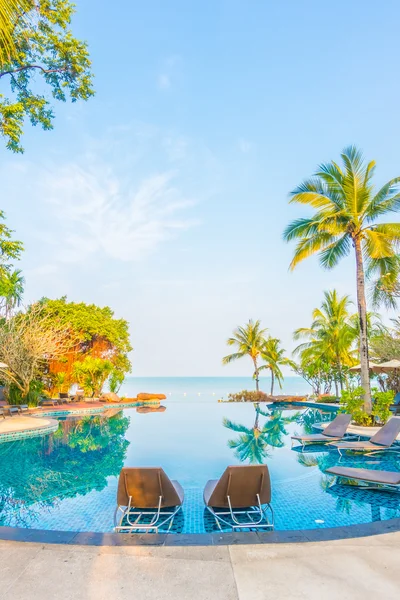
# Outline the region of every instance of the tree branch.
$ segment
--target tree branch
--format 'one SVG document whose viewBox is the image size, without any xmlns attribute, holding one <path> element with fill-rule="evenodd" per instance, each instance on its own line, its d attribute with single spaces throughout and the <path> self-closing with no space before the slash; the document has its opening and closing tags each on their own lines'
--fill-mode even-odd
<svg viewBox="0 0 400 600">
<path fill-rule="evenodd" d="M 16 69 L 5 71 L 1 73 L 0 74 L 0 78 L 1 78 L 6 75 L 12 75 L 21 71 L 31 69 L 38 69 L 42 71 L 42 72 L 46 74 L 55 73 L 62 73 L 68 71 L 68 69 L 66 68 L 50 69 L 46 69 L 43 67 L 39 65 L 25 65 L 27 66 L 20 67 Z"/>
</svg>

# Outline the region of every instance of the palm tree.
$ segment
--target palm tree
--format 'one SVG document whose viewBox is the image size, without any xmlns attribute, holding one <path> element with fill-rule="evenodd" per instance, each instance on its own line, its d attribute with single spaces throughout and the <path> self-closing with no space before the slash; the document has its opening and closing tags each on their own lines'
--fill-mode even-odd
<svg viewBox="0 0 400 600">
<path fill-rule="evenodd" d="M 313 309 L 312 317 L 313 321 L 310 328 L 299 328 L 294 333 L 294 339 L 298 340 L 304 338 L 308 341 L 299 345 L 294 352 L 301 354 L 302 359 L 309 362 L 322 359 L 335 367 L 334 379 L 336 391 L 338 397 L 338 382 L 343 389 L 343 366 L 349 367 L 355 364 L 353 345 L 358 335 L 358 330 L 354 326 L 354 319 L 349 309 L 352 304 L 348 296 L 339 297 L 335 290 L 328 292 L 324 291 L 324 300 L 320 308 Z"/>
<path fill-rule="evenodd" d="M 26 27 L 31 22 L 27 15 L 32 9 L 36 8 L 33 0 L 0 0 L 0 65 L 8 64 L 16 55 L 18 50 L 15 44 L 14 32 L 17 22 L 22 20 Z"/>
<path fill-rule="evenodd" d="M 259 371 L 265 369 L 269 369 L 271 374 L 271 389 L 270 393 L 273 397 L 275 378 L 281 388 L 282 389 L 283 374 L 280 368 L 282 366 L 293 366 L 293 361 L 292 361 L 284 356 L 285 350 L 279 347 L 280 343 L 280 340 L 276 338 L 268 337 L 261 350 L 261 358 L 266 364 L 259 367 Z"/>
<path fill-rule="evenodd" d="M 368 277 L 375 274 L 386 275 L 390 271 L 397 256 L 397 247 L 400 241 L 400 223 L 379 223 L 380 218 L 387 213 L 399 211 L 400 207 L 399 177 L 392 179 L 376 193 L 371 182 L 375 167 L 375 162 L 364 163 L 362 153 L 352 145 L 341 153 L 343 164 L 342 168 L 334 161 L 320 166 L 314 177 L 305 181 L 291 193 L 291 201 L 311 207 L 315 212 L 311 217 L 297 219 L 288 225 L 284 233 L 285 241 L 298 240 L 290 268 L 294 269 L 301 261 L 315 254 L 319 254 L 321 265 L 325 268 L 332 268 L 337 265 L 341 258 L 348 255 L 353 247 L 355 256 L 357 279 L 357 300 L 360 328 L 359 346 L 361 369 L 361 383 L 364 390 L 364 408 L 369 414 L 372 408 L 369 373 L 367 318 L 365 283 L 365 267 Z"/>
<path fill-rule="evenodd" d="M 2 298 L 2 306 L 4 309 L 4 318 L 9 319 L 16 307 L 21 305 L 25 281 L 20 270 L 15 270 L 11 272 L 4 270 L 0 277 L 0 298 Z"/>
<path fill-rule="evenodd" d="M 228 364 L 243 357 L 248 356 L 251 358 L 254 368 L 254 376 L 256 383 L 256 390 L 259 391 L 259 370 L 258 361 L 265 342 L 265 337 L 266 329 L 261 329 L 261 324 L 259 320 L 255 321 L 249 320 L 246 326 L 235 329 L 232 337 L 227 340 L 227 346 L 237 346 L 237 352 L 224 357 L 222 361 L 224 365 Z"/>
</svg>

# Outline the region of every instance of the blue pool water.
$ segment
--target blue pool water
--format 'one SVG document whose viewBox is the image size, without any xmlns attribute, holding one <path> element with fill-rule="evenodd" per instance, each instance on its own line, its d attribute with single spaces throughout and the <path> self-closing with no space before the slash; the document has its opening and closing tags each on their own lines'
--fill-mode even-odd
<svg viewBox="0 0 400 600">
<path fill-rule="evenodd" d="M 116 496 L 117 477 L 122 466 L 162 466 L 170 478 L 179 480 L 185 491 L 184 514 L 175 522 L 172 531 L 198 533 L 213 529 L 215 524 L 205 515 L 201 492 L 207 480 L 218 478 L 229 464 L 264 462 L 269 466 L 272 483 L 272 503 L 275 513 L 275 528 L 279 530 L 332 527 L 387 519 L 400 516 L 400 496 L 384 492 L 362 491 L 336 485 L 328 487 L 332 480 L 323 472 L 327 467 L 338 463 L 338 453 L 334 451 L 321 451 L 321 447 L 312 448 L 303 454 L 291 449 L 290 434 L 312 431 L 313 423 L 331 418 L 333 413 L 312 409 L 277 409 L 260 404 L 261 414 L 252 404 L 191 401 L 165 401 L 165 411 L 144 413 L 134 408 L 101 416 L 62 419 L 57 433 L 43 437 L 0 444 L 0 524 L 45 529 L 107 532 L 112 530 Z M 395 453 L 370 457 L 346 457 L 341 464 L 398 470 L 400 462 Z"/>
</svg>

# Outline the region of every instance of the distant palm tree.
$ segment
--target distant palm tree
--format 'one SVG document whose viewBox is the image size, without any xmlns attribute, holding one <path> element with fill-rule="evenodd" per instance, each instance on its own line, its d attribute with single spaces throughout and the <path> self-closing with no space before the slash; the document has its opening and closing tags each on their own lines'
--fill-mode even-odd
<svg viewBox="0 0 400 600">
<path fill-rule="evenodd" d="M 280 368 L 282 366 L 294 366 L 294 362 L 285 357 L 285 350 L 279 347 L 280 345 L 280 340 L 276 338 L 268 337 L 261 350 L 261 359 L 267 364 L 260 366 L 259 371 L 265 369 L 269 369 L 271 374 L 271 388 L 270 393 L 273 397 L 275 380 L 278 382 L 280 388 L 282 389 L 283 374 Z"/>
<path fill-rule="evenodd" d="M 23 295 L 25 281 L 20 270 L 15 270 L 11 272 L 4 270 L 0 277 L 0 298 L 3 298 L 1 303 L 4 310 L 4 318 L 9 319 L 15 309 L 21 304 Z"/>
<path fill-rule="evenodd" d="M 291 202 L 307 205 L 316 211 L 311 217 L 297 219 L 288 225 L 284 233 L 285 241 L 298 240 L 293 259 L 290 266 L 292 270 L 303 260 L 315 254 L 319 254 L 322 267 L 330 269 L 337 265 L 341 258 L 348 255 L 353 247 L 355 253 L 357 278 L 357 302 L 360 325 L 359 345 L 361 369 L 361 383 L 364 390 L 364 408 L 369 414 L 372 408 L 369 371 L 366 297 L 365 290 L 365 266 L 368 275 L 378 274 L 380 279 L 390 273 L 390 278 L 398 278 L 398 245 L 400 241 L 400 222 L 380 223 L 380 218 L 387 213 L 400 211 L 399 176 L 386 183 L 376 194 L 372 184 L 372 178 L 375 168 L 375 162 L 364 163 L 362 153 L 352 145 L 341 153 L 343 168 L 333 161 L 319 167 L 314 177 L 305 181 L 292 192 Z"/>
<path fill-rule="evenodd" d="M 259 368 L 258 363 L 263 346 L 264 346 L 266 329 L 261 329 L 261 324 L 259 320 L 255 321 L 249 320 L 246 326 L 235 329 L 232 337 L 227 340 L 228 346 L 237 346 L 237 352 L 224 357 L 222 362 L 225 365 L 248 355 L 252 361 L 254 369 L 254 376 L 256 383 L 256 390 L 259 391 Z"/>
</svg>

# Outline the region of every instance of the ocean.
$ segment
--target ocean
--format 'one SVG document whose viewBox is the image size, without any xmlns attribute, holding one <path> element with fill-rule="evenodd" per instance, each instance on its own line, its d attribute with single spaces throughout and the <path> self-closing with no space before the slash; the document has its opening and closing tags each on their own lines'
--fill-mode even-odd
<svg viewBox="0 0 400 600">
<path fill-rule="evenodd" d="M 119 392 L 119 396 L 134 397 L 141 392 L 166 394 L 168 400 L 177 401 L 196 399 L 196 401 L 216 401 L 220 399 L 226 400 L 229 393 L 233 393 L 245 390 L 255 390 L 255 381 L 250 377 L 127 377 Z M 311 393 L 311 388 L 302 378 L 294 376 L 284 378 L 282 390 L 275 384 L 274 394 L 302 395 Z M 260 390 L 270 394 L 271 379 L 267 377 L 260 377 Z"/>
</svg>

